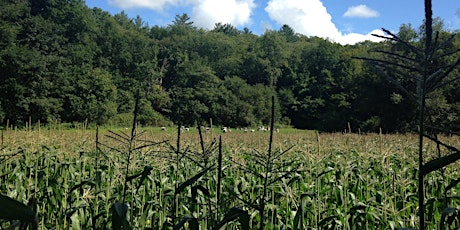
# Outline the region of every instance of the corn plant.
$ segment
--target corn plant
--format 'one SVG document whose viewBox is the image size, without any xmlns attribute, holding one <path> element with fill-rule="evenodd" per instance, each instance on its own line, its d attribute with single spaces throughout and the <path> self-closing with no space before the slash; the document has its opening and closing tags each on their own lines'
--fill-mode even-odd
<svg viewBox="0 0 460 230">
<path fill-rule="evenodd" d="M 9 197 L 0 194 L 0 205 L 2 208 L 0 212 L 0 220 L 5 220 L 13 222 L 7 229 L 14 229 L 15 227 L 19 227 L 19 229 L 27 229 L 29 226 L 29 229 L 34 230 L 38 229 L 38 221 L 36 215 L 36 211 L 35 202 L 34 198 L 30 199 L 28 205 L 26 205 Z"/>
<path fill-rule="evenodd" d="M 291 178 L 295 172 L 299 170 L 300 164 L 296 159 L 287 161 L 282 157 L 292 148 L 282 151 L 274 151 L 273 148 L 274 126 L 274 97 L 272 97 L 271 119 L 270 130 L 269 143 L 267 152 L 259 152 L 256 150 L 248 155 L 246 160 L 255 162 L 244 164 L 233 162 L 241 166 L 242 170 L 254 176 L 250 182 L 257 183 L 250 186 L 244 184 L 249 182 L 244 178 L 235 185 L 233 193 L 235 197 L 241 201 L 246 206 L 258 212 L 259 229 L 265 229 L 270 216 L 276 215 L 277 210 L 276 206 L 280 197 L 276 193 L 276 188 L 281 181 Z M 276 223 L 274 223 L 274 217 L 268 227 L 273 228 Z"/>
<path fill-rule="evenodd" d="M 319 135 L 313 132 L 299 131 L 295 133 L 278 133 L 273 136 L 273 154 L 285 153 L 276 163 L 294 161 L 299 164 L 297 171 L 269 186 L 267 190 L 265 228 L 286 229 L 326 229 L 330 228 L 357 229 L 394 229 L 400 226 L 417 228 L 417 160 L 410 154 L 417 150 L 417 137 L 411 134 L 399 135 L 335 133 Z M 259 228 L 260 220 L 259 212 L 253 206 L 261 195 L 263 180 L 247 171 L 254 168 L 263 176 L 263 167 L 255 161 L 254 153 L 267 154 L 256 150 L 267 145 L 268 133 L 242 133 L 235 132 L 222 134 L 223 143 L 211 148 L 213 141 L 204 141 L 205 149 L 214 149 L 208 162 L 215 166 L 190 185 L 186 182 L 205 169 L 184 156 L 176 170 L 174 161 L 164 159 L 176 155 L 167 145 L 154 146 L 133 151 L 128 178 L 126 202 L 130 206 L 126 217 L 132 229 L 193 228 L 194 217 L 202 229 L 248 229 Z M 117 226 L 111 222 L 123 219 L 111 213 L 116 211 L 112 204 L 121 203 L 125 178 L 127 145 L 105 135 L 100 136 L 100 153 L 94 152 L 94 131 L 57 130 L 47 131 L 43 127 L 40 139 L 31 131 L 11 130 L 5 133 L 4 148 L 0 154 L 0 193 L 26 205 L 31 197 L 35 198 L 38 229 L 99 229 Z M 446 220 L 443 227 L 455 228 L 456 220 L 454 210 L 444 211 L 446 196 L 450 207 L 458 207 L 460 203 L 455 197 L 460 191 L 456 180 L 444 181 L 441 172 L 437 171 L 426 175 L 426 213 L 437 221 L 427 222 L 427 228 L 439 230 L 441 217 Z M 181 133 L 181 150 L 200 164 L 204 162 L 201 158 L 202 148 L 197 133 Z M 145 145 L 144 139 L 160 142 L 171 138 L 171 133 L 156 132 L 144 127 L 143 137 L 138 138 L 135 143 L 136 148 Z M 178 217 L 174 225 L 171 219 L 172 205 L 176 186 L 183 187 L 178 195 Z M 454 163 L 455 167 L 446 167 L 444 178 L 459 177 L 458 163 Z M 5 229 L 11 226 L 19 228 L 19 220 L 0 220 L 0 228 Z M 441 136 L 452 145 L 459 145 L 460 138 L 455 136 Z M 437 149 L 436 142 L 425 142 L 425 150 Z M 427 151 L 427 157 L 437 157 L 436 151 Z M 100 185 L 95 178 L 96 170 L 100 172 Z M 99 129 L 99 133 L 107 132 L 111 136 L 112 132 Z M 277 178 L 274 172 L 269 179 Z M 122 154 L 110 148 L 122 150 Z"/>
<path fill-rule="evenodd" d="M 164 143 L 165 142 L 156 142 L 142 139 L 143 132 L 137 132 L 137 119 L 139 112 L 139 104 L 140 97 L 139 95 L 139 90 L 136 97 L 135 107 L 133 113 L 133 119 L 131 133 L 127 134 L 123 132 L 115 132 L 111 131 L 107 137 L 114 140 L 122 145 L 120 148 L 112 147 L 102 143 L 96 142 L 112 150 L 116 153 L 120 154 L 125 157 L 124 170 L 123 190 L 122 191 L 121 201 L 114 203 L 111 208 L 111 217 L 112 227 L 114 230 L 121 229 L 130 229 L 132 228 L 128 220 L 128 215 L 129 203 L 127 203 L 129 182 L 130 182 L 139 177 L 140 177 L 138 184 L 134 190 L 134 194 L 133 195 L 139 191 L 139 189 L 150 174 L 153 169 L 153 167 L 146 165 L 141 172 L 135 173 L 134 175 L 130 175 L 131 173 L 130 168 L 134 153 L 135 154 L 142 154 L 141 150 Z"/>
<path fill-rule="evenodd" d="M 210 143 L 206 146 L 200 124 L 197 126 L 199 137 L 199 147 L 195 150 L 190 150 L 191 146 L 182 147 L 181 142 L 181 125 L 179 124 L 177 130 L 177 139 L 176 146 L 169 145 L 170 151 L 156 157 L 166 158 L 171 170 L 173 170 L 171 177 L 174 184 L 174 192 L 170 194 L 172 203 L 169 213 L 171 222 L 165 224 L 176 229 L 181 229 L 187 222 L 191 229 L 205 228 L 208 229 L 219 229 L 237 219 L 244 226 L 248 219 L 248 215 L 247 211 L 234 207 L 229 208 L 228 200 L 222 194 L 223 166 L 222 140 L 220 136 L 218 146 L 216 144 L 216 140 L 212 139 Z M 173 175 L 176 171 L 187 172 L 182 175 Z M 216 171 L 215 175 L 209 173 Z"/>
<path fill-rule="evenodd" d="M 428 174 L 438 171 L 442 172 L 445 167 L 460 159 L 460 150 L 456 147 L 448 144 L 439 138 L 439 133 L 447 133 L 451 135 L 459 135 L 448 130 L 444 130 L 435 124 L 433 117 L 427 107 L 427 101 L 430 95 L 434 93 L 442 87 L 457 82 L 460 77 L 450 75 L 460 63 L 460 58 L 455 56 L 459 50 L 452 50 L 448 48 L 455 36 L 455 34 L 443 41 L 439 37 L 439 32 L 433 33 L 432 24 L 432 4 L 431 0 L 425 0 L 425 28 L 424 47 L 418 47 L 413 45 L 387 30 L 383 29 L 387 36 L 374 35 L 398 44 L 407 50 L 404 52 L 377 50 L 389 59 L 360 58 L 372 63 L 381 68 L 384 75 L 410 98 L 416 102 L 418 109 L 418 132 L 419 136 L 418 145 L 418 185 L 419 229 L 425 229 L 426 223 L 425 213 L 427 205 L 432 207 L 432 202 L 425 205 L 425 178 Z M 452 224 L 454 220 L 459 218 L 458 209 L 453 207 L 445 207 L 444 209 L 440 227 L 444 227 L 447 224 Z M 426 138 L 436 143 L 438 156 L 428 161 L 424 155 L 424 139 Z M 452 63 L 443 65 L 439 64 L 444 62 L 446 57 L 452 57 L 456 60 Z M 415 89 L 405 86 L 401 81 L 411 81 L 415 87 Z M 457 183 L 454 179 L 446 188 L 445 195 L 447 190 L 454 187 Z M 391 70 L 386 73 L 385 68 Z M 441 152 L 447 152 L 444 156 Z M 401 78 L 397 78 L 394 76 L 400 76 Z"/>
</svg>

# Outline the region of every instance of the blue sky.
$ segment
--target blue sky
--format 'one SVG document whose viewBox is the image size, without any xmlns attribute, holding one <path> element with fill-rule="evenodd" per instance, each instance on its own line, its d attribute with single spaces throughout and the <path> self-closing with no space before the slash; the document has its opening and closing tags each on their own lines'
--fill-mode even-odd
<svg viewBox="0 0 460 230">
<path fill-rule="evenodd" d="M 278 30 L 284 24 L 290 25 L 296 32 L 310 36 L 317 36 L 331 39 L 342 44 L 351 44 L 365 40 L 375 40 L 371 33 L 382 34 L 380 27 L 394 31 L 398 31 L 401 24 L 411 23 L 415 28 L 422 24 L 424 17 L 424 0 L 419 0 L 86 0 L 86 4 L 90 7 L 98 7 L 113 14 L 120 13 L 123 9 L 129 17 L 134 18 L 138 15 L 150 26 L 156 25 L 165 26 L 171 23 L 176 15 L 187 13 L 191 18 L 195 26 L 211 30 L 216 22 L 229 23 L 241 29 L 247 27 L 256 34 L 262 34 L 268 29 Z M 433 0 L 433 16 L 442 18 L 448 30 L 460 30 L 460 0 Z"/>
</svg>

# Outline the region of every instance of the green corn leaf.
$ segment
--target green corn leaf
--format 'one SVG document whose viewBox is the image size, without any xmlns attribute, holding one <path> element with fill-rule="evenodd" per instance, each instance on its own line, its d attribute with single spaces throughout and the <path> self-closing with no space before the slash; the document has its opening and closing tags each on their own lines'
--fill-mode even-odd
<svg viewBox="0 0 460 230">
<path fill-rule="evenodd" d="M 67 215 L 71 216 L 75 214 L 79 209 L 89 207 L 86 205 L 79 205 L 79 206 L 71 208 L 70 209 L 66 211 Z"/>
<path fill-rule="evenodd" d="M 7 220 L 20 220 L 20 221 L 32 223 L 36 221 L 35 214 L 34 210 L 30 207 L 9 197 L 0 194 L 0 219 Z"/>
<path fill-rule="evenodd" d="M 183 191 L 186 187 L 191 185 L 204 175 L 206 173 L 214 167 L 212 166 L 210 166 L 197 174 L 191 178 L 179 185 L 177 189 L 175 190 L 175 194 L 178 194 Z"/>
<path fill-rule="evenodd" d="M 458 152 L 445 156 L 435 159 L 428 162 L 424 165 L 423 166 L 421 171 L 423 175 L 425 175 L 431 172 L 435 171 L 444 167 L 460 159 L 460 152 L 456 151 Z"/>
<path fill-rule="evenodd" d="M 315 194 L 313 193 L 304 193 L 300 195 L 300 199 L 302 200 L 306 197 L 313 198 L 315 197 Z"/>
<path fill-rule="evenodd" d="M 96 177 L 95 181 L 96 179 L 96 184 L 98 187 L 99 189 L 101 186 L 101 181 L 102 183 L 101 176 L 101 172 L 102 171 L 98 170 L 96 172 Z"/>
<path fill-rule="evenodd" d="M 362 202 L 358 202 L 358 203 L 351 208 L 350 207 L 349 213 L 353 214 L 354 213 L 358 211 L 359 210 L 365 210 L 367 206 L 363 203 Z"/>
<path fill-rule="evenodd" d="M 261 210 L 261 205 L 259 205 L 250 201 L 248 201 L 240 197 L 241 195 L 242 194 L 237 194 L 236 192 L 231 189 L 229 190 L 228 191 L 232 197 L 233 197 L 239 200 L 240 201 L 241 201 L 246 205 L 247 205 L 252 208 L 259 211 Z"/>
<path fill-rule="evenodd" d="M 250 229 L 249 226 L 250 217 L 248 211 L 240 208 L 234 207 L 232 207 L 229 211 L 224 217 L 222 221 L 218 223 L 216 229 L 220 229 L 228 223 L 232 222 L 233 221 L 238 218 L 242 228 L 244 230 Z"/>
<path fill-rule="evenodd" d="M 195 198 L 196 198 L 196 197 L 198 190 L 202 192 L 204 196 L 210 197 L 210 193 L 208 189 L 207 189 L 201 185 L 196 185 L 198 186 L 193 186 L 191 190 L 193 191 L 191 191 L 192 193 L 192 197 Z"/>
<path fill-rule="evenodd" d="M 291 177 L 287 183 L 287 185 L 292 186 L 293 183 L 301 181 L 301 179 L 302 179 L 300 175 L 296 174 L 292 176 Z"/>
<path fill-rule="evenodd" d="M 269 185 L 270 185 L 282 180 L 284 178 L 289 178 L 292 174 L 297 172 L 297 169 L 294 169 L 290 170 L 286 172 L 278 177 L 271 180 L 270 179 Z"/>
<path fill-rule="evenodd" d="M 102 212 L 92 217 L 93 228 L 96 229 L 96 223 L 99 218 L 104 216 L 105 214 L 106 216 L 106 211 L 100 211 Z"/>
<path fill-rule="evenodd" d="M 324 175 L 334 170 L 335 169 L 329 166 L 327 166 L 327 168 L 317 176 L 318 178 L 322 176 L 323 175 Z"/>
<path fill-rule="evenodd" d="M 299 223 L 303 223 L 303 218 L 301 217 L 303 217 L 302 213 L 303 215 L 303 210 L 302 205 L 300 205 L 297 211 L 293 221 L 294 226 L 293 227 L 294 230 L 298 229 L 302 229 L 301 227 L 303 226 L 299 226 Z"/>
<path fill-rule="evenodd" d="M 138 184 L 136 191 L 139 189 L 147 177 L 149 174 L 150 176 L 150 174 L 153 169 L 153 167 L 149 166 L 145 166 L 144 169 L 141 174 L 141 177 Z"/>
<path fill-rule="evenodd" d="M 92 187 L 93 187 L 96 185 L 92 182 L 87 180 L 82 182 L 81 183 L 76 185 L 70 189 L 69 194 L 73 192 L 73 191 L 82 187 L 87 184 L 88 184 Z"/>
<path fill-rule="evenodd" d="M 124 203 L 118 202 L 114 204 L 113 204 L 111 209 L 112 215 L 112 226 L 113 230 L 130 230 L 131 228 L 126 218 L 128 210 L 128 205 Z"/>
<path fill-rule="evenodd" d="M 206 197 L 210 197 L 210 193 L 208 189 L 207 189 L 201 185 L 196 185 L 198 186 L 193 186 L 191 187 L 191 191 L 192 199 L 195 205 L 194 205 L 192 210 L 195 211 L 196 205 L 197 204 L 198 204 L 197 196 L 198 194 L 198 190 L 200 190 Z"/>
<path fill-rule="evenodd" d="M 445 190 L 446 192 L 453 188 L 459 183 L 460 183 L 460 178 L 458 179 L 453 180 L 448 184 L 450 185 L 446 186 Z"/>
<path fill-rule="evenodd" d="M 321 221 L 317 224 L 322 227 L 327 227 L 328 224 L 332 222 L 334 222 L 334 220 L 338 218 L 337 216 L 333 215 L 334 216 L 329 216 L 324 218 L 321 220 L 319 220 Z"/>
<path fill-rule="evenodd" d="M 141 173 L 138 173 L 134 175 L 128 176 L 126 179 L 127 182 L 129 182 L 142 175 L 142 171 Z"/>
<path fill-rule="evenodd" d="M 81 225 L 78 213 L 73 213 L 75 214 L 72 214 L 70 218 L 71 220 L 71 229 L 74 230 L 81 230 Z"/>
</svg>

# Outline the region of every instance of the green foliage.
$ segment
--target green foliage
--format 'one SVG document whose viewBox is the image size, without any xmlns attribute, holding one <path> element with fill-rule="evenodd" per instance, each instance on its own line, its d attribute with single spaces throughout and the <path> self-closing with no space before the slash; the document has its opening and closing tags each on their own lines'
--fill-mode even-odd
<svg viewBox="0 0 460 230">
<path fill-rule="evenodd" d="M 36 214 L 32 207 L 28 206 L 10 198 L 10 197 L 5 196 L 0 194 L 0 204 L 2 208 L 2 210 L 0 213 L 0 219 L 12 221 L 13 220 L 18 220 L 22 221 L 26 223 L 33 223 L 35 224 L 35 228 L 33 229 L 37 229 L 37 225 Z"/>
<path fill-rule="evenodd" d="M 460 150 L 453 145 L 439 139 L 439 134 L 443 132 L 452 135 L 460 135 L 444 128 L 442 121 L 447 119 L 439 116 L 446 114 L 446 104 L 443 97 L 439 92 L 446 85 L 457 83 L 460 78 L 456 76 L 452 76 L 453 70 L 458 69 L 460 62 L 459 50 L 452 47 L 455 34 L 444 38 L 442 31 L 442 24 L 432 19 L 432 0 L 425 0 L 425 22 L 422 28 L 421 42 L 412 45 L 410 41 L 414 35 L 407 29 L 400 34 L 406 37 L 402 38 L 384 29 L 388 36 L 380 36 L 388 41 L 398 44 L 393 50 L 377 50 L 376 52 L 383 54 L 383 58 L 362 58 L 378 68 L 384 76 L 416 104 L 417 122 L 415 127 L 419 137 L 418 146 L 418 186 L 417 191 L 419 218 L 418 225 L 420 229 L 425 229 L 427 225 L 425 215 L 428 211 L 428 216 L 432 216 L 435 208 L 444 207 L 441 219 L 441 228 L 445 228 L 446 217 L 449 216 L 447 221 L 449 226 L 457 217 L 458 208 L 447 207 L 447 201 L 443 204 L 436 198 L 428 199 L 425 204 L 425 176 L 439 170 L 442 174 L 446 167 L 453 164 L 460 159 Z M 437 144 L 437 157 L 427 161 L 424 141 L 426 137 Z M 392 97 L 395 102 L 400 103 L 400 98 Z M 447 199 L 447 191 L 443 194 Z"/>
<path fill-rule="evenodd" d="M 127 164 L 127 139 L 130 134 L 123 130 L 110 132 L 106 130 L 99 131 L 99 145 L 96 150 L 92 141 L 96 132 L 90 129 L 64 130 L 42 127 L 42 131 L 4 130 L 4 141 L 0 158 L 0 189 L 4 195 L 16 201 L 15 205 L 36 198 L 36 217 L 39 228 L 104 229 L 130 225 L 131 229 L 160 229 L 178 227 L 185 229 L 198 226 L 203 229 L 258 229 L 261 219 L 260 212 L 263 190 L 263 181 L 266 177 L 269 184 L 265 201 L 265 229 L 327 229 L 335 226 L 345 229 L 394 229 L 402 226 L 416 228 L 417 205 L 416 160 L 412 153 L 418 148 L 412 144 L 417 139 L 415 135 L 380 135 L 372 134 L 360 135 L 348 133 L 320 134 L 298 130 L 283 130 L 273 134 L 271 173 L 266 174 L 264 170 L 267 162 L 269 133 L 262 132 L 248 133 L 236 130 L 222 135 L 222 143 L 218 149 L 210 131 L 203 133 L 201 142 L 196 129 L 180 134 L 180 148 L 171 148 L 169 141 L 161 145 L 149 145 L 157 140 L 175 140 L 176 131 L 143 128 L 132 147 L 131 162 Z M 430 224 L 429 229 L 440 229 L 441 224 L 455 230 L 458 226 L 458 213 L 454 209 L 460 205 L 460 200 L 455 197 L 460 191 L 457 162 L 452 166 L 426 175 L 426 198 L 430 215 L 426 217 Z M 436 143 L 432 142 L 425 145 L 429 158 L 436 157 Z M 0 227 L 6 229 L 18 222 L 1 219 Z M 458 137 L 440 136 L 446 142 L 459 144 Z M 127 188 L 126 200 L 122 202 L 125 179 Z M 220 186 L 218 186 L 218 167 L 221 171 Z M 172 221 L 173 210 L 178 216 Z M 220 165 L 217 152 L 221 150 Z M 175 197 L 178 205 L 174 207 Z"/>
<path fill-rule="evenodd" d="M 131 19 L 125 12 L 112 15 L 98 8 L 90 9 L 81 0 L 41 0 L 37 1 L 1 1 L 0 6 L 0 103 L 4 116 L 0 116 L 2 123 L 21 124 L 30 118 L 35 122 L 70 122 L 88 120 L 94 124 L 104 124 L 131 111 L 134 105 L 134 95 L 139 85 L 143 97 L 140 122 L 146 125 L 158 125 L 180 120 L 185 124 L 195 124 L 212 118 L 216 125 L 239 127 L 267 125 L 266 101 L 275 93 L 276 99 L 276 122 L 288 123 L 296 127 L 329 131 L 341 130 L 349 126 L 367 131 L 375 131 L 380 128 L 389 131 L 408 131 L 413 124 L 415 105 L 405 93 L 376 77 L 380 74 L 378 70 L 358 60 L 352 60 L 351 56 L 362 56 L 373 50 L 385 49 L 411 58 L 415 58 L 408 47 L 399 43 L 383 42 L 379 43 L 367 42 L 344 46 L 316 37 L 308 37 L 297 33 L 287 24 L 276 30 L 269 30 L 261 35 L 255 35 L 246 28 L 241 30 L 230 24 L 217 23 L 214 29 L 208 31 L 196 28 L 188 14 L 179 14 L 167 27 L 149 26 L 139 17 Z M 450 84 L 430 96 L 427 108 L 433 113 L 436 120 L 443 122 L 443 128 L 458 131 L 460 126 L 459 111 L 459 93 L 455 84 Z M 423 45 L 423 26 L 416 29 L 411 25 L 402 24 L 397 35 L 415 47 Z M 450 37 L 453 33 L 444 28 L 442 20 L 434 19 L 434 26 L 442 39 Z M 395 80 L 399 81 L 407 90 L 417 90 L 413 81 L 395 76 Z M 435 64 L 441 65 L 457 60 L 455 55 L 440 57 Z M 449 50 L 459 49 L 460 39 L 456 38 L 442 49 Z M 231 79 L 241 79 L 240 88 L 229 87 Z M 391 95 L 402 95 L 397 104 Z M 374 53 L 372 57 L 382 57 L 383 53 Z"/>
<path fill-rule="evenodd" d="M 98 69 L 94 69 L 85 76 L 83 72 L 75 82 L 73 91 L 68 94 L 66 108 L 69 113 L 65 120 L 83 121 L 86 119 L 99 125 L 105 123 L 116 114 L 117 108 L 116 104 L 117 94 L 116 86 L 114 84 L 112 80 L 112 76 L 104 70 Z"/>
<path fill-rule="evenodd" d="M 212 30 L 213 32 L 222 33 L 226 35 L 233 36 L 235 36 L 239 34 L 240 33 L 237 28 L 229 24 L 216 23 L 213 30 Z"/>
</svg>

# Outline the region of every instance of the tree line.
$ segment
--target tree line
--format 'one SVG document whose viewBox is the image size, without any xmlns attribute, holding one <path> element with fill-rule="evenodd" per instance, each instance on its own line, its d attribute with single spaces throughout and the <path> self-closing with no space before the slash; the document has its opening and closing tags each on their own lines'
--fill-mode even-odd
<svg viewBox="0 0 460 230">
<path fill-rule="evenodd" d="M 352 45 L 341 45 L 325 39 L 298 34 L 287 24 L 276 30 L 267 30 L 263 35 L 256 35 L 246 28 L 240 30 L 229 24 L 217 23 L 211 31 L 195 27 L 187 14 L 178 15 L 168 26 L 149 26 L 140 17 L 130 18 L 123 12 L 113 15 L 98 8 L 88 8 L 83 0 L 0 0 L 0 121 L 18 125 L 30 119 L 35 122 L 61 122 L 88 121 L 94 124 L 106 124 L 125 125 L 130 123 L 136 97 L 140 98 L 139 120 L 142 124 L 161 126 L 169 124 L 194 125 L 212 120 L 213 124 L 234 127 L 259 126 L 269 124 L 271 113 L 271 96 L 275 97 L 275 118 L 278 124 L 293 126 L 297 128 L 336 131 L 345 129 L 349 126 L 365 132 L 375 132 L 381 128 L 388 132 L 412 131 L 415 127 L 416 105 L 405 93 L 383 77 L 379 69 L 355 57 L 387 58 L 384 54 L 374 50 L 388 50 L 404 56 L 410 53 L 407 47 L 390 41 L 376 43 L 367 41 Z M 456 84 L 450 84 L 431 94 L 427 101 L 427 109 L 446 129 L 460 131 L 460 93 Z M 414 46 L 422 45 L 424 40 L 423 27 L 415 28 L 409 24 L 402 24 L 397 35 Z M 451 37 L 456 31 L 445 30 L 442 19 L 435 19 L 434 28 L 441 37 Z M 454 51 L 460 48 L 460 40 L 458 36 L 444 48 Z M 398 79 L 407 88 L 417 88 L 410 79 Z M 435 65 L 442 65 L 456 59 L 450 55 Z M 458 68 L 451 73 L 454 80 L 459 74 Z"/>
</svg>

